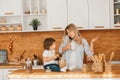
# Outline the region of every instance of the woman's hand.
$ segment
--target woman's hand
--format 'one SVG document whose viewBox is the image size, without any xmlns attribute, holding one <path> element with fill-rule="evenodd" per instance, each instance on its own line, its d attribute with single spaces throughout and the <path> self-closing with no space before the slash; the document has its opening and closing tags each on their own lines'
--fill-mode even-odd
<svg viewBox="0 0 120 80">
<path fill-rule="evenodd" d="M 70 42 L 67 42 L 69 43 L 65 46 L 66 50 L 67 50 L 71 49 Z"/>
<path fill-rule="evenodd" d="M 91 40 L 91 44 L 95 42 L 99 39 L 99 36 L 96 37 Z"/>
<path fill-rule="evenodd" d="M 94 54 L 94 44 L 93 46 L 94 42 L 96 42 L 99 38 L 99 36 L 98 36 L 94 38 L 93 38 L 90 43 L 90 49 L 93 54 Z"/>
<path fill-rule="evenodd" d="M 71 49 L 70 42 L 69 40 L 67 44 L 64 48 L 63 46 L 62 52 L 63 52 L 67 50 Z"/>
<path fill-rule="evenodd" d="M 87 56 L 86 61 L 89 62 L 93 61 L 91 58 L 91 56 Z"/>
</svg>

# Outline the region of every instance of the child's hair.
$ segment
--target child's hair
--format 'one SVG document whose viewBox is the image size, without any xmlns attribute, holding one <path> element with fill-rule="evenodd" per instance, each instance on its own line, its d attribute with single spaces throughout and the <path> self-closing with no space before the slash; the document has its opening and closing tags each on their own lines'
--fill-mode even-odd
<svg viewBox="0 0 120 80">
<path fill-rule="evenodd" d="M 55 42 L 55 39 L 51 38 L 47 38 L 45 39 L 43 44 L 44 48 L 45 49 L 49 50 L 51 45 Z"/>
</svg>

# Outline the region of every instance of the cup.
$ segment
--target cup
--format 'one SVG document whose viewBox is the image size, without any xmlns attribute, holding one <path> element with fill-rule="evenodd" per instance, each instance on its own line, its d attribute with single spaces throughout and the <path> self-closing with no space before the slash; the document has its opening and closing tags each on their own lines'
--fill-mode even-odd
<svg viewBox="0 0 120 80">
<path fill-rule="evenodd" d="M 105 63 L 105 72 L 112 72 L 112 68 L 110 63 Z"/>
</svg>

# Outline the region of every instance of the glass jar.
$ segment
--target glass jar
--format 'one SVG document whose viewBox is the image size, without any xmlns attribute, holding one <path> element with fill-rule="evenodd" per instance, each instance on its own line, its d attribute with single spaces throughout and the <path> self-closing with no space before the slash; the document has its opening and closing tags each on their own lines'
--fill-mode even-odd
<svg viewBox="0 0 120 80">
<path fill-rule="evenodd" d="M 25 72 L 27 73 L 31 73 L 32 71 L 32 63 L 30 59 L 28 57 L 27 60 L 25 63 Z"/>
<path fill-rule="evenodd" d="M 16 28 L 17 31 L 22 31 L 22 26 L 20 25 L 19 24 Z"/>
<path fill-rule="evenodd" d="M 14 31 L 15 29 L 13 25 L 10 25 L 10 27 L 8 27 L 9 32 L 10 31 Z"/>
<path fill-rule="evenodd" d="M 6 26 L 2 26 L 1 29 L 1 31 L 7 31 L 7 27 Z"/>
<path fill-rule="evenodd" d="M 51 70 L 49 66 L 47 66 L 46 72 L 51 72 Z"/>
<path fill-rule="evenodd" d="M 83 64 L 81 71 L 84 73 L 86 73 L 88 71 L 88 67 L 87 64 Z"/>
<path fill-rule="evenodd" d="M 37 66 L 38 61 L 39 60 L 35 59 L 33 61 L 34 66 Z"/>
</svg>

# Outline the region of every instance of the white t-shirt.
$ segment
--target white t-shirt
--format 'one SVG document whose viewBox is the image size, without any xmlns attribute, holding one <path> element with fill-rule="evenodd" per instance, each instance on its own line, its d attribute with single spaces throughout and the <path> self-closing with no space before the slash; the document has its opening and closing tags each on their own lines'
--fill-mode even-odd
<svg viewBox="0 0 120 80">
<path fill-rule="evenodd" d="M 55 50 L 44 50 L 43 55 L 43 57 L 53 57 L 51 56 L 55 55 Z M 51 64 L 58 64 L 58 61 L 54 60 L 52 60 L 47 62 L 43 61 L 44 65 Z"/>
</svg>

